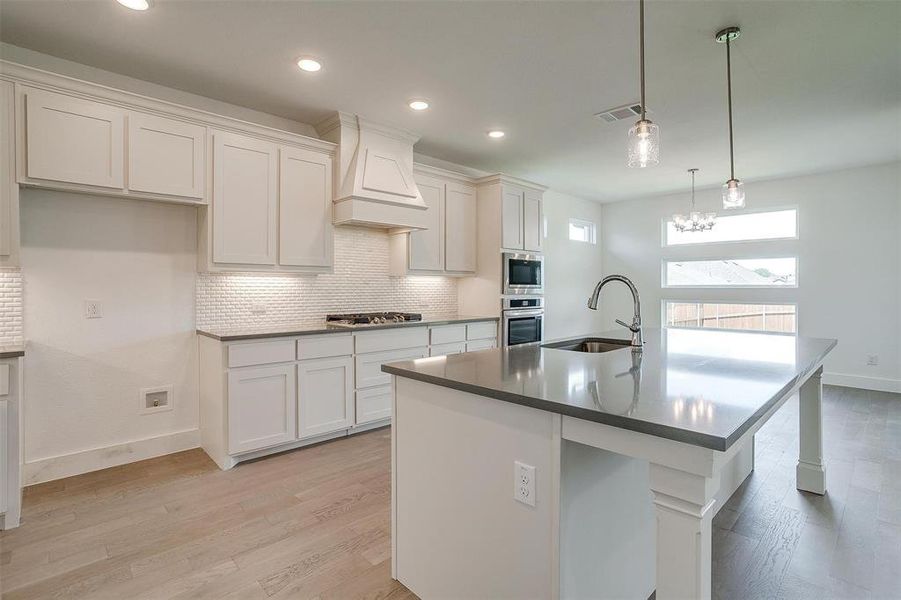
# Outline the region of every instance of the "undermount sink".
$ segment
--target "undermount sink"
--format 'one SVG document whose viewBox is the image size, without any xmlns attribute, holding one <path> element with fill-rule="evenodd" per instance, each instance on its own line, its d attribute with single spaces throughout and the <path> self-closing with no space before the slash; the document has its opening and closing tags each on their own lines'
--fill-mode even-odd
<svg viewBox="0 0 901 600">
<path fill-rule="evenodd" d="M 630 347 L 631 343 L 627 340 L 623 340 L 603 338 L 587 337 L 589 338 L 580 338 L 545 344 L 541 347 L 589 353 L 602 353 Z"/>
</svg>

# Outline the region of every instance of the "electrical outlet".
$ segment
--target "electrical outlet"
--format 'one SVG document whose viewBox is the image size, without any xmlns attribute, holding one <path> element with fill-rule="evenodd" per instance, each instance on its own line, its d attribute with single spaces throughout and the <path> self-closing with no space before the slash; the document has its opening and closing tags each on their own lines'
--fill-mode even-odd
<svg viewBox="0 0 901 600">
<path fill-rule="evenodd" d="M 536 488 L 535 481 L 535 467 L 515 460 L 514 465 L 514 499 L 524 504 L 535 507 L 535 492 Z"/>
<path fill-rule="evenodd" d="M 85 318 L 89 319 L 102 318 L 102 305 L 100 301 L 96 300 L 85 300 Z"/>
<path fill-rule="evenodd" d="M 262 303 L 253 303 L 251 306 L 251 314 L 265 314 L 268 309 L 266 304 Z"/>
<path fill-rule="evenodd" d="M 878 366 L 879 362 L 879 356 L 875 354 L 870 354 L 872 355 L 867 355 L 867 365 L 870 366 Z"/>
</svg>

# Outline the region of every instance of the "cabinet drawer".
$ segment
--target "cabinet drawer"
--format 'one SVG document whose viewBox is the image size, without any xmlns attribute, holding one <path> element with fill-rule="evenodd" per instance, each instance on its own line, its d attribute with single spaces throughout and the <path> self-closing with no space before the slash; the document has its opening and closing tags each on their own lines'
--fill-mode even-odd
<svg viewBox="0 0 901 600">
<path fill-rule="evenodd" d="M 381 371 L 381 364 L 427 357 L 427 347 L 418 348 L 395 350 L 360 355 L 356 356 L 356 388 L 363 388 L 390 384 L 391 376 Z"/>
<path fill-rule="evenodd" d="M 353 354 L 353 341 L 352 334 L 332 334 L 317 336 L 303 337 L 297 341 L 297 358 L 301 360 L 330 357 L 344 356 Z"/>
<path fill-rule="evenodd" d="M 496 339 L 497 335 L 497 323 L 494 321 L 487 321 L 485 322 L 471 323 L 467 325 L 467 333 L 466 340 L 488 339 L 486 338 Z"/>
<path fill-rule="evenodd" d="M 430 349 L 430 356 L 439 356 L 453 354 L 464 353 L 466 344 L 463 342 L 454 342 L 452 343 L 442 344 L 436 345 L 432 345 Z"/>
<path fill-rule="evenodd" d="M 361 390 L 356 392 L 356 424 L 363 424 L 391 417 L 392 413 L 393 399 L 392 385 L 387 385 Z"/>
<path fill-rule="evenodd" d="M 258 342 L 229 345 L 228 350 L 228 367 L 238 367 L 270 363 L 289 362 L 295 360 L 295 345 L 293 340 L 279 340 L 275 341 Z"/>
<path fill-rule="evenodd" d="M 463 323 L 458 325 L 450 325 L 434 327 L 431 328 L 431 345 L 446 344 L 453 342 L 461 342 L 466 340 L 466 327 Z"/>
<path fill-rule="evenodd" d="M 497 347 L 496 340 L 492 339 L 483 339 L 479 340 L 471 341 L 466 343 L 466 352 L 488 349 Z"/>
<path fill-rule="evenodd" d="M 402 328 L 359 333 L 355 335 L 356 353 L 358 354 L 424 346 L 428 346 L 428 329 L 424 327 L 417 327 L 413 328 Z"/>
</svg>

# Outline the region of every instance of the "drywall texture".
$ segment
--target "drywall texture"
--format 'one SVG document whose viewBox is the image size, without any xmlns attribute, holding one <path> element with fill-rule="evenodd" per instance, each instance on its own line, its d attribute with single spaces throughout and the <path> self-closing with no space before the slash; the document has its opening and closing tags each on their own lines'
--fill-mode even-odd
<svg viewBox="0 0 901 600">
<path fill-rule="evenodd" d="M 444 277 L 389 277 L 388 272 L 388 233 L 382 230 L 362 228 L 336 227 L 335 232 L 335 273 L 310 276 L 283 276 L 244 274 L 199 274 L 197 281 L 197 328 L 246 325 L 294 323 L 323 320 L 327 313 L 388 310 L 412 311 L 435 314 L 454 313 L 457 309 L 457 288 L 455 279 Z"/>
<path fill-rule="evenodd" d="M 23 344 L 22 287 L 22 276 L 19 270 L 0 271 L 0 345 Z"/>
<path fill-rule="evenodd" d="M 600 311 L 593 311 L 587 308 L 587 300 L 594 286 L 602 275 L 601 223 L 603 211 L 600 204 L 549 190 L 544 193 L 544 213 L 546 221 L 546 234 L 544 247 L 546 280 L 545 287 L 546 314 L 545 319 L 545 338 L 550 339 L 602 330 L 602 322 Z M 575 218 L 595 223 L 598 231 L 598 245 L 569 240 L 569 218 Z"/>
<path fill-rule="evenodd" d="M 75 471 L 88 471 L 130 460 L 117 454 L 137 454 L 132 443 L 151 443 L 176 451 L 166 439 L 191 440 L 183 434 L 196 430 L 198 417 L 194 320 L 194 287 L 196 263 L 196 209 L 191 207 L 27 189 L 21 192 L 22 272 L 24 276 L 25 329 L 28 336 L 28 352 L 25 362 L 26 393 L 24 416 L 26 476 L 30 483 L 72 473 L 56 466 L 82 454 Z M 143 415 L 138 397 L 140 388 L 174 385 L 173 410 Z M 86 319 L 85 300 L 102 302 L 102 318 Z M 108 451 L 90 454 L 100 448 Z"/>
<path fill-rule="evenodd" d="M 604 274 L 622 272 L 633 279 L 641 292 L 644 323 L 657 328 L 662 321 L 661 300 L 797 303 L 799 332 L 803 336 L 838 338 L 839 343 L 826 362 L 827 381 L 875 389 L 901 391 L 901 202 L 900 163 L 894 163 L 794 178 L 746 183 L 748 210 L 757 211 L 772 208 L 797 207 L 799 211 L 799 240 L 748 242 L 702 246 L 662 248 L 662 221 L 687 208 L 688 196 L 681 194 L 603 205 Z M 661 289 L 661 261 L 666 258 L 743 258 L 798 256 L 798 288 L 783 289 Z M 605 325 L 632 315 L 631 300 L 626 289 L 605 289 L 601 303 Z M 721 213 L 719 188 L 699 191 L 698 204 L 701 210 L 714 209 Z M 867 355 L 878 355 L 879 365 L 867 365 Z"/>
</svg>

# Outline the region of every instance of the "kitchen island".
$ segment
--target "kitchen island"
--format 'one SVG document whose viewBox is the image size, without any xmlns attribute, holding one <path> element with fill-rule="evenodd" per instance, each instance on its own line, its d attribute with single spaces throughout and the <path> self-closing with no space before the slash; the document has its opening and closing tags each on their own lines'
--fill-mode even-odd
<svg viewBox="0 0 901 600">
<path fill-rule="evenodd" d="M 394 376 L 392 451 L 392 535 L 394 576 L 422 598 L 579 597 L 647 598 L 655 589 L 658 598 L 708 598 L 711 593 L 711 518 L 753 467 L 753 435 L 793 393 L 800 392 L 800 453 L 797 469 L 797 488 L 819 494 L 826 493 L 825 466 L 822 456 L 821 377 L 823 361 L 836 340 L 753 333 L 667 329 L 646 331 L 644 349 L 635 352 L 626 341 L 593 348 L 601 352 L 578 352 L 581 340 L 519 346 L 387 364 L 381 368 Z M 585 337 L 616 339 L 618 332 Z"/>
</svg>

